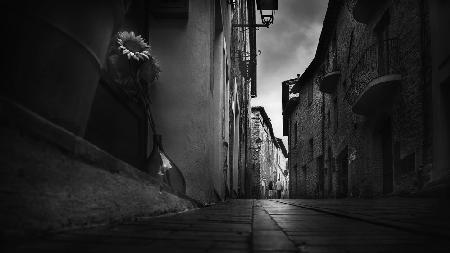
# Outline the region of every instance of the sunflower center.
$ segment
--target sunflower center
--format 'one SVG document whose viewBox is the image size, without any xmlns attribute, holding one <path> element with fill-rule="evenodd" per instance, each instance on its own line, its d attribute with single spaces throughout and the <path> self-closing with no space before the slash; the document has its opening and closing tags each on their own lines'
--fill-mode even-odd
<svg viewBox="0 0 450 253">
<path fill-rule="evenodd" d="M 132 40 L 128 40 L 124 42 L 124 46 L 129 50 L 132 52 L 140 52 L 144 50 L 145 49 L 138 41 Z"/>
</svg>

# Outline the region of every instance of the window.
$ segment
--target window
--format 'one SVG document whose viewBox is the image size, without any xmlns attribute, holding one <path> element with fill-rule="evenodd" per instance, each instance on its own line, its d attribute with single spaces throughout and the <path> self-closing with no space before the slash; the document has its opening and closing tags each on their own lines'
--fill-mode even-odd
<svg viewBox="0 0 450 253">
<path fill-rule="evenodd" d="M 307 93 L 308 97 L 308 105 L 311 105 L 313 101 L 313 83 L 312 83 L 308 85 L 307 89 L 308 95 Z"/>
<path fill-rule="evenodd" d="M 383 40 L 388 38 L 387 33 L 388 33 L 388 29 L 390 22 L 390 18 L 389 11 L 386 11 L 378 22 L 374 28 L 377 38 Z"/>
<path fill-rule="evenodd" d="M 347 65 L 349 65 L 351 56 L 353 43 L 354 39 L 354 30 L 353 28 L 351 35 L 349 45 L 347 59 Z"/>
<path fill-rule="evenodd" d="M 313 159 L 314 149 L 314 142 L 312 137 L 310 140 L 309 138 L 309 151 L 308 149 L 309 154 L 307 155 L 309 155 L 309 159 L 311 160 Z"/>
<path fill-rule="evenodd" d="M 298 192 L 298 187 L 299 189 L 298 182 L 298 172 L 297 165 L 294 165 L 294 181 L 293 179 L 294 183 L 294 189 L 291 190 L 293 190 L 292 194 L 295 196 L 297 196 Z"/>
<path fill-rule="evenodd" d="M 337 96 L 336 96 L 333 101 L 334 117 L 335 124 L 334 125 L 334 131 L 337 131 L 339 122 L 338 116 L 339 114 L 338 101 Z"/>
<path fill-rule="evenodd" d="M 330 110 L 328 110 L 327 113 L 327 127 L 329 128 L 331 125 L 331 117 Z"/>
<path fill-rule="evenodd" d="M 400 160 L 400 174 L 403 175 L 410 173 L 415 171 L 415 153 L 411 153 Z"/>
<path fill-rule="evenodd" d="M 374 29 L 374 31 L 378 41 L 378 70 L 379 76 L 389 72 L 390 63 L 389 50 L 390 48 L 388 40 L 389 38 L 389 26 L 390 20 L 389 13 L 387 10 Z"/>
<path fill-rule="evenodd" d="M 307 167 L 305 164 L 302 168 L 303 174 L 303 182 L 305 193 L 306 195 L 307 188 L 306 190 L 307 181 L 308 183 L 307 172 Z"/>
<path fill-rule="evenodd" d="M 152 14 L 156 16 L 154 17 L 167 18 L 174 18 L 178 19 L 181 18 L 185 19 L 189 17 L 189 1 L 187 0 L 178 0 L 164 1 L 160 0 L 158 1 L 154 1 L 155 3 L 153 7 L 152 8 Z M 220 11 L 217 6 L 217 2 L 221 2 L 217 1 L 216 0 L 215 12 L 216 10 L 216 14 L 221 12 Z"/>
<path fill-rule="evenodd" d="M 337 41 L 337 31 L 335 30 L 333 37 L 332 43 L 332 48 L 333 52 L 331 53 L 334 53 L 333 64 L 334 69 L 337 69 L 338 58 Z"/>
<path fill-rule="evenodd" d="M 298 123 L 296 122 L 294 126 L 294 146 L 298 145 L 297 144 L 298 138 L 298 132 L 297 134 L 298 130 Z"/>
</svg>

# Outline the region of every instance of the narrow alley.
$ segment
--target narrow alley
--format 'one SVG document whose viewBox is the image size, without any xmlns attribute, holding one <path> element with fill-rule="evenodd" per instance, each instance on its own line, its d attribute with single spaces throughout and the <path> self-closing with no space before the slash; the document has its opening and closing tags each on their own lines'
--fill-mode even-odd
<svg viewBox="0 0 450 253">
<path fill-rule="evenodd" d="M 449 220 L 442 220 L 440 216 L 430 212 L 431 207 L 437 203 L 433 201 L 420 199 L 391 198 L 380 200 L 349 200 L 338 202 L 331 200 L 301 200 L 281 199 L 259 200 L 234 200 L 204 208 L 184 212 L 173 215 L 154 217 L 142 217 L 132 222 L 96 228 L 58 233 L 25 243 L 12 240 L 8 242 L 8 247 L 15 252 L 312 252 L 449 252 L 450 231 Z M 449 210 L 440 210 L 444 213 Z"/>
<path fill-rule="evenodd" d="M 0 85 L 0 252 L 6 252 L 302 252 L 450 252 L 450 1 L 437 0 L 71 0 L 4 1 L 0 17 L 2 32 L 2 77 Z"/>
</svg>

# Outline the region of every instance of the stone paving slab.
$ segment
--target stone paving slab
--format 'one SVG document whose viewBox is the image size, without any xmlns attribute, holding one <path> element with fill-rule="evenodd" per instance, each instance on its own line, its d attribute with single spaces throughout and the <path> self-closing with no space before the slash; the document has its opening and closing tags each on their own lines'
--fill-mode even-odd
<svg viewBox="0 0 450 253">
<path fill-rule="evenodd" d="M 15 238 L 6 242 L 3 252 L 155 252 L 323 252 L 450 252 L 450 238 L 437 238 L 432 236 L 425 230 L 420 233 L 414 233 L 381 224 L 375 224 L 359 219 L 352 219 L 350 215 L 344 216 L 340 213 L 334 214 L 328 210 L 338 210 L 339 206 L 336 201 L 288 200 L 234 200 L 208 207 L 164 217 L 141 217 L 135 221 L 111 226 L 65 232 L 32 239 Z M 351 214 L 350 210 L 357 210 L 367 217 L 377 217 L 383 213 L 390 213 L 389 217 L 394 217 L 394 211 L 385 210 L 381 212 L 376 207 L 374 212 L 364 211 L 364 202 L 351 205 L 348 200 L 344 205 L 346 214 Z M 413 221 L 412 216 L 400 211 L 395 217 L 405 223 Z M 327 212 L 317 211 L 318 208 L 326 208 Z M 426 210 L 420 207 L 420 213 L 425 214 Z M 310 207 L 319 202 L 315 208 Z M 412 210 L 405 208 L 401 210 Z"/>
<path fill-rule="evenodd" d="M 277 202 L 310 209 L 351 217 L 358 219 L 400 228 L 420 233 L 425 232 L 438 236 L 450 237 L 450 201 L 446 199 L 416 198 L 412 198 L 390 197 L 392 198 L 370 199 L 335 199 L 313 200 L 309 199 L 293 200 L 284 199 L 274 201 Z"/>
<path fill-rule="evenodd" d="M 293 251 L 297 251 L 297 249 L 292 241 L 285 235 L 283 231 L 269 230 L 259 230 L 253 232 L 253 249 L 256 251 Z"/>
</svg>

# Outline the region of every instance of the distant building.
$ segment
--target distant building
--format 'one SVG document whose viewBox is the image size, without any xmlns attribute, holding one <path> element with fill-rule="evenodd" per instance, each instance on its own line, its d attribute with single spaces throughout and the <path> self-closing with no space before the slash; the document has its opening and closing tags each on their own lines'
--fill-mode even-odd
<svg viewBox="0 0 450 253">
<path fill-rule="evenodd" d="M 283 100 L 284 134 L 289 136 L 289 165 L 291 188 L 291 197 L 321 198 L 326 197 L 369 197 L 382 195 L 419 192 L 448 175 L 448 159 L 443 154 L 448 152 L 448 128 L 442 129 L 448 121 L 448 111 L 442 104 L 434 102 L 437 96 L 445 98 L 445 88 L 441 88 L 441 94 L 434 89 L 448 82 L 449 70 L 439 72 L 440 82 L 433 77 L 437 62 L 431 62 L 431 42 L 435 39 L 439 41 L 436 35 L 430 39 L 430 21 L 435 19 L 429 7 L 439 8 L 431 1 L 406 0 L 400 1 L 330 0 L 324 21 L 315 57 L 303 74 L 298 78 L 283 82 Z M 442 46 L 439 52 L 433 51 L 434 55 L 441 53 L 448 56 L 448 47 Z M 289 98 L 290 94 L 299 93 L 299 97 Z M 443 139 L 433 139 L 433 133 Z M 445 23 L 441 14 L 439 24 Z M 441 6 L 448 11 L 448 3 Z"/>
<path fill-rule="evenodd" d="M 250 157 L 247 167 L 246 183 L 248 188 L 246 191 L 252 193 L 248 195 L 248 197 L 257 198 L 268 198 L 270 185 L 275 190 L 276 182 L 279 180 L 286 184 L 288 182 L 286 169 L 285 168 L 287 160 L 286 150 L 282 141 L 274 136 L 272 125 L 270 119 L 264 109 L 265 107 L 257 106 L 251 108 L 252 113 L 251 124 L 251 134 Z"/>
<path fill-rule="evenodd" d="M 287 157 L 288 157 L 287 151 L 283 142 L 281 138 L 276 138 L 278 143 L 277 156 L 277 166 L 278 164 L 277 173 L 277 180 L 282 182 L 283 188 L 282 198 L 289 198 L 289 177 L 288 166 L 287 168 L 288 161 Z"/>
</svg>

